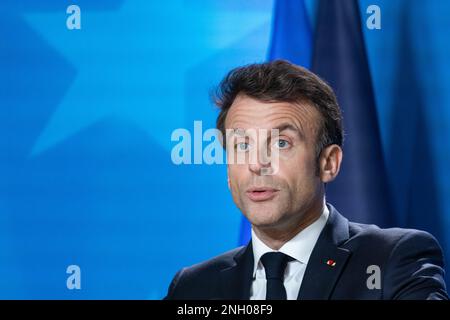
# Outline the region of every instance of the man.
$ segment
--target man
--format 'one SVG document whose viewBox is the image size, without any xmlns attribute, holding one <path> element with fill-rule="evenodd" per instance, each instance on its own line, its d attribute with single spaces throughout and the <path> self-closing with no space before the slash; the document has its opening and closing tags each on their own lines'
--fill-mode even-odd
<svg viewBox="0 0 450 320">
<path fill-rule="evenodd" d="M 227 138 L 224 142 L 227 152 L 233 154 L 228 163 L 228 183 L 234 201 L 252 225 L 252 238 L 248 245 L 235 249 L 205 262 L 181 270 L 175 275 L 165 299 L 402 299 L 448 299 L 444 281 L 443 255 L 438 243 L 429 233 L 407 229 L 381 229 L 376 226 L 349 222 L 330 204 L 325 202 L 325 185 L 335 179 L 339 172 L 343 156 L 342 146 L 343 142 L 342 116 L 332 89 L 318 77 L 305 69 L 285 61 L 249 65 L 232 70 L 220 84 L 216 101 L 220 111 L 216 126 Z M 267 158 L 258 153 L 257 161 L 250 161 L 250 152 L 267 148 Z M 260 135 L 261 131 L 276 129 L 276 136 Z M 244 154 L 245 162 L 231 161 Z M 259 134 L 245 134 L 251 131 Z"/>
</svg>

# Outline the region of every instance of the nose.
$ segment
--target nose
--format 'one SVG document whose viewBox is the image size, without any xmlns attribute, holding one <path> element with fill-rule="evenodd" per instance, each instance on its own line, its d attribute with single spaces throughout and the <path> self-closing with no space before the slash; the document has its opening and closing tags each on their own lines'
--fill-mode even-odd
<svg viewBox="0 0 450 320">
<path fill-rule="evenodd" d="M 251 156 L 249 160 L 249 170 L 253 173 L 257 175 L 266 175 L 270 174 L 271 170 L 271 165 L 270 154 L 267 154 L 267 150 L 266 152 L 262 151 L 257 153 L 259 154 Z"/>
</svg>

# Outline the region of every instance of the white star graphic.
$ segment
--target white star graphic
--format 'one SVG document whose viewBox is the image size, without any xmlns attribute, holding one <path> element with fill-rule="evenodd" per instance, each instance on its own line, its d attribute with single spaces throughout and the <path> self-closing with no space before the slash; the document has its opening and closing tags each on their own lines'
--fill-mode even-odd
<svg viewBox="0 0 450 320">
<path fill-rule="evenodd" d="M 81 6 L 81 30 L 67 30 L 65 7 L 58 13 L 27 13 L 26 19 L 43 37 L 74 65 L 77 71 L 75 80 L 62 102 L 49 120 L 46 127 L 37 140 L 32 151 L 32 155 L 38 154 L 107 116 L 118 116 L 134 123 L 144 130 L 168 151 L 172 146 L 170 136 L 173 129 L 184 125 L 184 73 L 188 68 L 230 45 L 259 27 L 270 22 L 270 11 L 244 11 L 240 13 L 227 11 L 219 12 L 205 5 L 203 10 L 199 10 L 198 5 L 194 8 L 181 1 L 140 1 L 127 1 L 118 11 L 84 11 Z M 181 21 L 173 18 L 182 16 Z"/>
</svg>

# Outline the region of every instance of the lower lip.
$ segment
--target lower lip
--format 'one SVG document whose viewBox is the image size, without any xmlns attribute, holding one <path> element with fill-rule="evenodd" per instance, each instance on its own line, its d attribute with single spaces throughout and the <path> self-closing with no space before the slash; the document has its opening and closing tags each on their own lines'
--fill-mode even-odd
<svg viewBox="0 0 450 320">
<path fill-rule="evenodd" d="M 266 191 L 254 192 L 247 192 L 247 196 L 248 196 L 250 200 L 257 202 L 262 201 L 266 201 L 271 199 L 275 197 L 278 191 L 279 190 L 264 190 Z"/>
</svg>

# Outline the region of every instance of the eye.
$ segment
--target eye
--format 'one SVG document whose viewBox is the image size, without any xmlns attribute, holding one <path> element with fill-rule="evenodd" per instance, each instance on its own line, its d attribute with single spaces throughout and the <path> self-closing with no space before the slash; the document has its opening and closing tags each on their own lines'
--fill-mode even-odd
<svg viewBox="0 0 450 320">
<path fill-rule="evenodd" d="M 275 147 L 279 148 L 280 149 L 285 149 L 289 147 L 290 145 L 290 144 L 287 140 L 281 139 L 280 139 L 275 142 Z"/>
<path fill-rule="evenodd" d="M 237 143 L 236 146 L 239 152 L 240 151 L 248 151 L 249 149 L 249 143 L 245 142 L 240 142 L 242 143 Z"/>
</svg>

